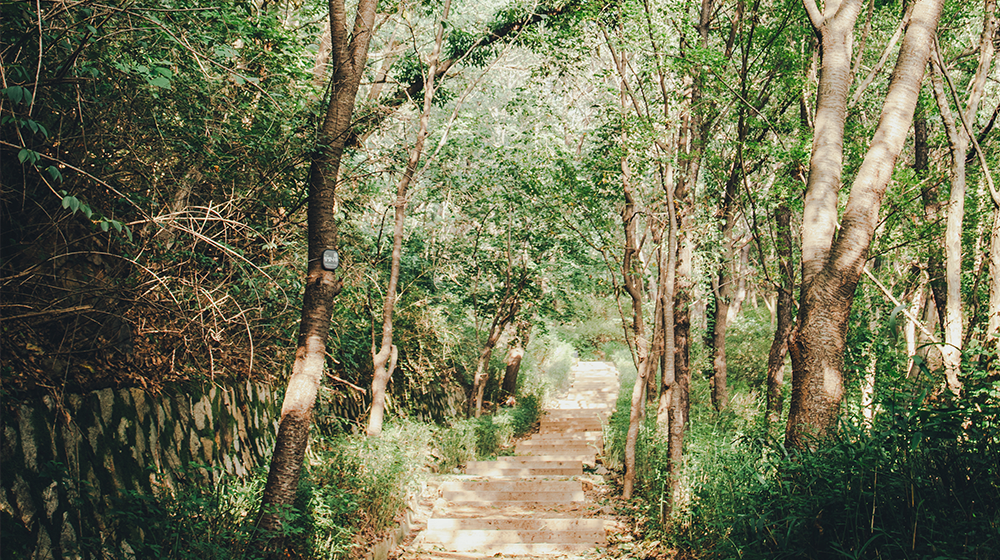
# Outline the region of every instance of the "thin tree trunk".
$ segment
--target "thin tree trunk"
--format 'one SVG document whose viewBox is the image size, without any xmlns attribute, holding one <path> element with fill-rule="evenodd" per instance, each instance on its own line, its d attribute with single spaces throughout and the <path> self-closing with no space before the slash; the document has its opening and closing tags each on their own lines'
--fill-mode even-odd
<svg viewBox="0 0 1000 560">
<path fill-rule="evenodd" d="M 775 210 L 775 219 L 777 227 L 776 249 L 778 254 L 780 283 L 776 300 L 776 327 L 768 358 L 767 389 L 767 420 L 769 424 L 777 423 L 780 419 L 783 408 L 783 398 L 785 359 L 788 347 L 788 340 L 794 324 L 793 305 L 793 295 L 795 276 L 792 253 L 791 210 L 789 202 L 785 199 Z"/>
<path fill-rule="evenodd" d="M 856 287 L 865 263 L 884 194 L 912 121 L 923 73 L 928 60 L 943 0 L 916 0 L 876 132 L 853 183 L 838 235 L 834 238 L 842 148 L 844 112 L 850 81 L 849 65 L 851 30 L 861 2 L 845 0 L 836 12 L 830 11 L 837 3 L 827 4 L 828 13 L 837 15 L 832 19 L 822 16 L 813 0 L 804 0 L 809 17 L 821 35 L 823 55 L 813 152 L 805 204 L 803 231 L 803 281 L 798 321 L 790 342 L 793 371 L 793 386 L 785 444 L 794 447 L 807 447 L 810 436 L 824 437 L 832 432 L 837 421 L 844 392 L 842 369 L 849 314 Z"/>
<path fill-rule="evenodd" d="M 373 363 L 372 402 L 367 431 L 367 436 L 378 436 L 382 430 L 385 405 L 385 389 L 394 369 L 397 353 L 393 340 L 393 327 L 392 322 L 401 263 L 401 250 L 408 188 L 414 177 L 421 158 L 425 141 L 428 135 L 428 125 L 434 92 L 434 79 L 443 40 L 444 24 L 449 14 L 450 0 L 445 0 L 441 19 L 438 23 L 435 40 L 429 63 L 427 84 L 424 90 L 423 106 L 415 143 L 410 152 L 407 166 L 397 185 L 397 193 L 395 202 L 393 247 L 389 281 L 386 292 L 383 308 L 383 328 L 381 346 L 377 353 L 373 350 Z"/>
<path fill-rule="evenodd" d="M 681 488 L 679 472 L 682 461 L 683 441 L 686 420 L 684 411 L 683 388 L 677 375 L 674 308 L 676 280 L 678 233 L 675 205 L 672 167 L 668 164 L 660 171 L 664 178 L 663 184 L 668 214 L 667 226 L 667 248 L 665 256 L 661 257 L 663 274 L 658 294 L 663 312 L 661 320 L 663 324 L 664 336 L 662 379 L 658 404 L 657 419 L 659 426 L 667 431 L 668 440 L 669 472 L 667 500 L 661 498 L 660 509 L 661 522 L 666 521 L 674 506 L 679 501 Z"/>
<path fill-rule="evenodd" d="M 505 396 L 514 396 L 516 392 L 518 376 L 520 367 L 526 348 L 529 343 L 530 336 L 532 328 L 531 322 L 526 320 L 520 320 L 517 326 L 517 333 L 513 344 L 506 360 L 506 367 L 502 385 L 502 391 Z"/>
<path fill-rule="evenodd" d="M 918 355 L 919 349 L 919 339 L 920 335 L 915 321 L 907 320 L 904 329 L 904 335 L 908 360 L 907 367 L 907 377 L 912 376 L 916 366 L 914 358 Z M 910 304 L 915 316 L 920 317 L 927 306 L 926 304 L 927 284 L 926 279 L 922 278 L 911 295 Z"/>
<path fill-rule="evenodd" d="M 488 380 L 489 366 L 493 350 L 507 325 L 515 319 L 520 308 L 520 297 L 528 278 L 526 269 L 517 287 L 512 285 L 512 264 L 508 247 L 508 267 L 505 294 L 492 319 L 488 335 L 479 356 L 468 408 L 468 414 L 473 412 L 477 418 L 481 415 L 485 388 Z"/>
<path fill-rule="evenodd" d="M 940 246 L 933 244 L 929 249 L 927 268 L 931 293 L 935 302 L 935 307 L 939 314 L 938 319 L 939 324 L 944 324 L 944 310 L 946 306 L 947 292 L 944 280 L 945 276 L 942 260 L 942 252 Z M 926 117 L 919 111 L 914 121 L 914 170 L 919 180 L 927 177 L 929 157 L 929 152 L 927 140 L 928 135 Z M 938 189 L 936 183 L 929 183 L 921 188 L 921 196 L 924 208 L 924 216 L 926 224 L 937 224 L 941 219 L 941 210 L 942 206 L 938 199 Z"/>
<path fill-rule="evenodd" d="M 638 375 L 633 390 L 630 411 L 630 417 L 625 449 L 625 473 L 623 483 L 623 498 L 630 500 L 636 477 L 636 446 L 644 405 L 643 394 L 646 388 L 649 365 L 649 345 L 645 335 L 645 325 L 642 308 L 643 302 L 643 281 L 637 257 L 636 232 L 636 222 L 638 214 L 631 182 L 632 178 L 626 154 L 621 157 L 622 182 L 625 205 L 622 211 L 622 219 L 625 232 L 625 248 L 622 267 L 624 286 L 631 299 L 633 320 L 633 331 L 637 360 L 636 364 Z"/>
<path fill-rule="evenodd" d="M 990 251 L 989 255 L 990 279 L 988 321 L 986 335 L 986 339 L 996 353 L 1000 350 L 1000 301 L 1000 196 L 994 194 L 993 198 L 994 206 L 992 225 L 993 225 L 990 237 Z M 1000 360 L 993 360 L 994 367 L 989 371 L 995 371 Z"/>
<path fill-rule="evenodd" d="M 337 246 L 337 231 L 334 216 L 336 180 L 356 97 L 366 61 L 375 13 L 376 0 L 363 0 L 358 4 L 353 33 L 348 36 L 346 11 L 343 0 L 330 0 L 329 5 L 334 68 L 331 99 L 312 159 L 309 175 L 308 238 L 308 268 L 296 354 L 282 407 L 277 436 L 266 484 L 263 492 L 258 526 L 263 530 L 265 538 L 272 539 L 270 547 L 279 550 L 283 545 L 280 532 L 282 513 L 292 506 L 298 486 L 301 467 L 308 439 L 312 408 L 323 376 L 326 353 L 326 342 L 330 328 L 333 300 L 343 285 L 334 271 L 322 268 L 322 252 Z"/>
<path fill-rule="evenodd" d="M 968 149 L 969 137 L 957 126 L 945 90 L 942 77 L 944 70 L 932 56 L 932 83 L 941 116 L 949 141 L 952 163 L 950 171 L 951 186 L 945 235 L 945 271 L 946 299 L 943 324 L 944 340 L 942 351 L 947 387 L 957 395 L 961 389 L 959 378 L 961 365 L 963 324 L 961 290 L 962 246 L 962 228 L 966 191 L 966 175 L 965 162 Z"/>
</svg>

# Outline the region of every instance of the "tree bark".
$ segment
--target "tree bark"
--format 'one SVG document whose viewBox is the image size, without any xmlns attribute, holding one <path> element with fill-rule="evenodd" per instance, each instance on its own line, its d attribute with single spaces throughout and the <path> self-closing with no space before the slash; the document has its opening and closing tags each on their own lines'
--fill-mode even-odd
<svg viewBox="0 0 1000 560">
<path fill-rule="evenodd" d="M 820 35 L 823 52 L 813 153 L 805 202 L 803 233 L 803 280 L 798 321 L 790 342 L 793 371 L 793 386 L 785 444 L 797 448 L 806 447 L 810 436 L 824 437 L 832 432 L 836 425 L 844 392 L 842 368 L 850 308 L 877 222 L 882 199 L 911 124 L 921 82 L 944 0 L 917 0 L 900 51 L 877 129 L 853 183 L 838 235 L 834 238 L 842 149 L 844 110 L 850 79 L 850 35 L 860 2 L 845 0 L 836 12 L 831 11 L 837 3 L 827 4 L 828 13 L 836 13 L 836 17 L 821 16 L 813 0 L 804 0 L 811 19 Z"/>
<path fill-rule="evenodd" d="M 939 46 L 935 45 L 932 60 L 934 92 L 949 141 L 952 165 L 950 171 L 951 188 L 945 236 L 945 275 L 947 290 L 946 306 L 943 316 L 944 344 L 942 348 L 947 388 L 956 395 L 961 392 L 962 384 L 960 380 L 964 324 L 961 295 L 962 241 L 962 224 L 964 217 L 964 204 L 966 193 L 966 160 L 974 132 L 967 124 L 974 121 L 993 59 L 994 49 L 994 37 L 997 22 L 996 9 L 996 0 L 985 0 L 983 28 L 978 49 L 980 55 L 976 72 L 969 85 L 968 97 L 964 108 L 952 88 L 959 117 L 957 122 L 951 110 L 951 104 L 945 91 L 944 80 L 951 86 Z"/>
<path fill-rule="evenodd" d="M 410 152 L 406 168 L 398 183 L 395 203 L 393 248 L 391 260 L 390 275 L 383 306 L 383 328 L 381 344 L 378 352 L 373 351 L 372 403 L 367 430 L 367 436 L 378 436 L 382 430 L 385 405 L 385 389 L 394 369 L 397 353 L 393 340 L 393 328 L 392 321 L 401 262 L 401 250 L 408 188 L 416 173 L 428 133 L 428 124 L 435 89 L 433 76 L 435 75 L 444 35 L 444 23 L 449 18 L 450 0 L 445 0 L 441 19 L 437 25 L 435 40 L 429 62 L 427 86 L 424 91 L 423 105 L 415 144 Z"/>
<path fill-rule="evenodd" d="M 338 172 L 361 78 L 366 63 L 375 13 L 376 0 L 362 0 L 358 5 L 352 34 L 348 35 L 346 11 L 343 0 L 329 0 L 333 63 L 332 90 L 330 102 L 311 162 L 309 175 L 308 238 L 308 263 L 301 320 L 295 359 L 282 407 L 277 436 L 262 500 L 258 525 L 274 549 L 282 548 L 281 513 L 293 505 L 307 442 L 313 404 L 322 380 L 334 298 L 342 286 L 335 272 L 322 268 L 322 252 L 337 246 L 337 227 L 333 220 Z"/>
<path fill-rule="evenodd" d="M 941 116 L 949 141 L 951 157 L 950 179 L 951 183 L 945 235 L 945 276 L 946 294 L 943 325 L 944 344 L 941 348 L 947 386 L 956 395 L 961 391 L 959 376 L 961 367 L 963 323 L 961 292 L 962 246 L 962 223 L 965 215 L 966 177 L 966 155 L 968 150 L 969 138 L 956 123 L 944 88 L 943 79 L 944 70 L 933 56 L 930 64 L 933 70 L 932 83 Z"/>
<path fill-rule="evenodd" d="M 520 367 L 526 348 L 529 343 L 532 326 L 529 320 L 520 320 L 517 326 L 517 333 L 514 341 L 506 360 L 506 367 L 502 385 L 502 391 L 505 396 L 514 396 L 516 393 L 518 376 Z"/>
<path fill-rule="evenodd" d="M 624 286 L 631 299 L 633 320 L 633 332 L 637 361 L 636 365 L 638 374 L 634 387 L 631 401 L 629 427 L 626 438 L 625 455 L 625 473 L 623 483 L 623 498 L 630 500 L 636 477 L 635 469 L 636 465 L 635 451 L 644 405 L 644 397 L 649 369 L 649 344 L 646 338 L 643 311 L 643 278 L 637 262 L 636 224 L 637 214 L 632 184 L 632 178 L 626 153 L 622 157 L 621 163 L 622 173 L 622 183 L 625 205 L 622 211 L 622 220 L 625 232 L 625 245 L 622 269 Z M 622 103 L 624 109 L 624 93 Z"/>
<path fill-rule="evenodd" d="M 788 340 L 794 324 L 793 305 L 793 295 L 795 276 L 792 253 L 791 210 L 789 202 L 785 199 L 775 210 L 775 220 L 777 227 L 776 249 L 778 254 L 780 283 L 776 303 L 776 328 L 768 357 L 766 418 L 769 424 L 776 424 L 780 419 L 783 408 L 783 400 L 785 359 L 788 347 Z"/>
<path fill-rule="evenodd" d="M 516 317 L 520 305 L 519 300 L 521 290 L 526 280 L 526 276 L 521 279 L 521 285 L 514 291 L 510 285 L 510 280 L 508 279 L 508 292 L 493 318 L 488 336 L 478 358 L 473 388 L 470 396 L 469 411 L 474 410 L 476 418 L 481 416 L 485 388 L 488 380 L 489 366 L 493 350 L 507 325 Z"/>
<path fill-rule="evenodd" d="M 988 318 L 986 336 L 987 344 L 991 345 L 994 352 L 1000 353 L 1000 196 L 994 195 L 993 199 L 994 205 L 989 255 L 990 279 Z M 997 365 L 1000 360 L 994 359 L 992 363 L 993 367 L 988 370 L 992 373 L 997 373 Z"/>
<path fill-rule="evenodd" d="M 935 303 L 939 324 L 944 324 L 944 310 L 946 306 L 946 286 L 944 281 L 945 275 L 941 256 L 942 252 L 940 247 L 935 243 L 929 249 L 927 268 L 930 289 Z M 926 178 L 928 169 L 929 153 L 927 138 L 928 133 L 926 118 L 921 112 L 914 119 L 914 170 L 918 179 Z M 936 182 L 921 187 L 921 196 L 924 208 L 924 217 L 927 224 L 937 224 L 941 218 L 941 204 L 938 199 L 938 190 Z"/>
</svg>

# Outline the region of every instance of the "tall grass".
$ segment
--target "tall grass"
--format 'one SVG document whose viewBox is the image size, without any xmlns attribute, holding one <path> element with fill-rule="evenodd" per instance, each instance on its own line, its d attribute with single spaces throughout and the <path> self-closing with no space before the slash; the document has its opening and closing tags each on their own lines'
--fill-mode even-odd
<svg viewBox="0 0 1000 560">
<path fill-rule="evenodd" d="M 886 380 L 873 422 L 860 424 L 845 414 L 835 435 L 802 451 L 788 451 L 763 421 L 762 392 L 758 390 L 759 364 L 743 363 L 755 354 L 746 348 L 759 346 L 760 325 L 750 325 L 745 332 L 758 335 L 730 338 L 734 368 L 733 398 L 727 411 L 716 413 L 708 403 L 707 380 L 696 374 L 693 379 L 691 419 L 686 436 L 682 472 L 683 500 L 672 509 L 674 516 L 661 526 L 657 515 L 667 473 L 666 444 L 648 415 L 637 444 L 637 525 L 644 528 L 646 537 L 667 543 L 685 558 L 722 559 L 987 559 L 1000 558 L 1000 380 L 969 365 L 962 399 L 930 398 L 940 375 L 929 375 L 924 381 Z M 627 351 L 615 355 L 624 382 L 606 440 L 606 464 L 620 470 L 627 427 L 630 389 L 636 375 Z"/>
</svg>

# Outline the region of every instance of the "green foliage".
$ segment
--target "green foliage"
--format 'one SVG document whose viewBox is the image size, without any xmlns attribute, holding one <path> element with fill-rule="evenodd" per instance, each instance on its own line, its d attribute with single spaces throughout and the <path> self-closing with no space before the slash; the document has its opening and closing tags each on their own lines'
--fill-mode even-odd
<svg viewBox="0 0 1000 560">
<path fill-rule="evenodd" d="M 85 537 L 81 546 L 84 551 L 99 553 L 106 557 L 120 559 L 131 558 L 156 559 L 192 559 L 219 560 L 233 558 L 254 559 L 263 557 L 254 542 L 253 524 L 264 482 L 265 474 L 261 472 L 243 479 L 218 472 L 213 473 L 214 482 L 209 484 L 198 483 L 202 478 L 199 467 L 191 466 L 190 481 L 179 483 L 175 491 L 164 490 L 157 496 L 128 491 L 112 497 L 107 518 L 122 544 L 116 547 L 104 543 L 97 537 Z M 130 548 L 134 556 L 127 554 Z"/>
<path fill-rule="evenodd" d="M 487 414 L 475 419 L 459 420 L 437 430 L 434 438 L 435 446 L 434 456 L 436 461 L 435 468 L 440 472 L 450 472 L 463 466 L 470 460 L 488 460 L 512 452 L 515 440 L 529 433 L 539 421 L 542 412 L 540 395 L 529 393 L 518 396 L 515 407 L 504 408 L 494 414 Z"/>
<path fill-rule="evenodd" d="M 387 425 L 380 436 L 371 438 L 360 435 L 347 435 L 321 439 L 312 445 L 313 456 L 309 457 L 308 487 L 304 490 L 307 497 L 304 507 L 310 519 L 314 547 L 322 552 L 320 556 L 338 556 L 347 550 L 352 535 L 382 531 L 391 525 L 425 471 L 425 462 L 432 432 L 425 424 L 410 422 L 394 422 Z"/>
<path fill-rule="evenodd" d="M 767 359 L 773 336 L 773 329 L 767 309 L 762 307 L 757 309 L 743 307 L 743 312 L 728 326 L 726 346 L 727 380 L 734 392 L 766 391 Z"/>
<path fill-rule="evenodd" d="M 438 472 L 449 473 L 461 468 L 470 461 L 476 459 L 477 439 L 476 429 L 477 421 L 471 420 L 457 420 L 435 432 L 435 468 Z"/>
<path fill-rule="evenodd" d="M 429 426 L 411 422 L 392 422 L 377 439 L 345 434 L 313 439 L 295 504 L 281 514 L 284 535 L 289 538 L 288 552 L 303 558 L 347 558 L 355 547 L 355 536 L 376 534 L 390 526 L 425 472 L 431 433 Z M 126 491 L 112 498 L 108 518 L 118 538 L 128 544 L 114 547 L 96 537 L 84 539 L 82 549 L 116 558 L 169 559 L 249 559 L 264 558 L 254 529 L 266 473 L 262 472 L 243 479 L 217 472 L 209 478 L 216 481 L 204 484 L 204 470 L 193 466 L 190 474 L 173 492 L 165 491 L 156 496 Z M 136 556 L 130 556 L 125 552 L 129 547 Z"/>
<path fill-rule="evenodd" d="M 1000 471 L 1000 440 L 996 437 L 1000 413 L 997 402 L 927 402 L 927 392 L 902 392 L 883 402 L 884 411 L 869 429 L 845 421 L 839 434 L 829 441 L 815 443 L 815 449 L 790 454 L 751 423 L 739 429 L 717 433 L 695 430 L 690 438 L 686 478 L 692 481 L 692 498 L 684 515 L 674 521 L 676 545 L 699 552 L 703 558 L 989 558 L 1000 554 Z M 978 391 L 996 392 L 996 381 L 977 382 Z"/>
</svg>

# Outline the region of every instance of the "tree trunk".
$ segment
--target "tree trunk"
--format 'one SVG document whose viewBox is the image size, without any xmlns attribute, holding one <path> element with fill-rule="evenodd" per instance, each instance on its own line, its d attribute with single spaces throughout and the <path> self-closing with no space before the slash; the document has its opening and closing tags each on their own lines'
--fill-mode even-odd
<svg viewBox="0 0 1000 560">
<path fill-rule="evenodd" d="M 341 288 L 341 282 L 334 271 L 322 268 L 322 252 L 337 246 L 337 231 L 334 216 L 336 180 L 354 105 L 367 57 L 376 4 L 375 0 L 361 0 L 357 9 L 353 32 L 349 37 L 344 1 L 330 0 L 329 5 L 334 69 L 331 99 L 312 159 L 309 175 L 308 238 L 308 266 L 296 355 L 282 407 L 277 436 L 262 500 L 258 525 L 274 549 L 282 548 L 281 513 L 293 505 L 308 437 L 312 408 L 323 376 L 333 300 Z"/>
<path fill-rule="evenodd" d="M 931 293 L 935 302 L 935 307 L 939 314 L 938 319 L 939 324 L 944 324 L 944 310 L 946 306 L 946 286 L 944 280 L 945 274 L 942 262 L 942 250 L 937 244 L 933 244 L 929 249 L 927 268 Z M 918 179 L 924 179 L 927 175 L 929 156 L 929 152 L 927 140 L 927 126 L 926 117 L 919 112 L 914 121 L 914 170 Z M 924 216 L 926 224 L 937 224 L 941 219 L 941 204 L 938 199 L 938 189 L 936 183 L 929 183 L 921 188 L 921 196 L 924 208 Z"/>
<path fill-rule="evenodd" d="M 780 283 L 776 300 L 776 327 L 768 358 L 767 387 L 767 420 L 769 424 L 777 423 L 780 419 L 783 408 L 783 398 L 785 357 L 787 353 L 789 336 L 794 325 L 793 306 L 793 295 L 795 276 L 792 253 L 791 210 L 790 203 L 786 199 L 775 209 L 775 219 L 777 227 L 776 248 L 778 254 Z"/>
<path fill-rule="evenodd" d="M 517 334 L 506 360 L 506 367 L 502 385 L 502 391 L 505 396 L 514 396 L 516 393 L 519 371 L 526 347 L 529 343 L 530 335 L 532 327 L 530 321 L 524 320 L 518 321 Z"/>
<path fill-rule="evenodd" d="M 645 335 L 645 326 L 642 307 L 643 303 L 643 280 L 637 257 L 638 251 L 636 240 L 636 222 L 638 214 L 631 182 L 632 178 L 626 154 L 621 157 L 622 182 L 625 205 L 622 211 L 622 219 L 625 232 L 625 247 L 622 268 L 624 287 L 632 301 L 633 333 L 637 359 L 636 365 L 638 374 L 633 391 L 631 403 L 629 427 L 626 440 L 625 453 L 625 472 L 623 484 L 623 498 L 630 500 L 636 476 L 635 469 L 635 449 L 644 407 L 643 393 L 645 392 L 649 368 L 649 344 Z"/>
<path fill-rule="evenodd" d="M 850 308 L 877 222 L 882 198 L 911 124 L 924 69 L 928 60 L 943 0 L 917 0 L 899 54 L 877 130 L 853 183 L 838 235 L 834 238 L 843 138 L 844 110 L 851 77 L 849 73 L 851 32 L 861 2 L 846 0 L 833 12 L 836 3 L 826 5 L 833 18 L 821 15 L 813 0 L 804 0 L 812 22 L 820 34 L 823 49 L 813 153 L 805 202 L 803 233 L 803 280 L 798 321 L 790 342 L 793 371 L 793 385 L 785 445 L 806 447 L 810 436 L 823 437 L 831 433 L 836 425 L 844 392 L 842 368 Z"/>
<path fill-rule="evenodd" d="M 950 171 L 951 188 L 945 237 L 945 275 L 947 290 L 946 306 L 943 316 L 944 344 L 942 348 L 947 386 L 952 393 L 959 394 L 962 387 L 960 376 L 963 341 L 963 320 L 961 292 L 962 242 L 962 227 L 966 189 L 966 160 L 969 146 L 974 132 L 970 127 L 974 121 L 993 59 L 994 49 L 994 37 L 997 22 L 996 9 L 997 0 L 985 0 L 983 29 L 981 34 L 977 70 L 968 87 L 968 98 L 963 108 L 949 79 L 939 47 L 935 44 L 932 60 L 934 92 L 949 141 L 952 163 Z M 943 85 L 946 79 L 951 93 L 954 97 L 959 118 L 957 123 L 951 109 L 951 103 Z"/>
<path fill-rule="evenodd" d="M 932 56 L 932 83 L 941 116 L 949 141 L 952 163 L 950 171 L 951 187 L 947 215 L 945 238 L 945 274 L 946 296 L 943 327 L 945 344 L 941 347 L 947 386 L 956 395 L 961 391 L 959 376 L 961 367 L 963 323 L 961 294 L 962 232 L 966 191 L 966 157 L 970 137 L 957 125 L 948 100 L 943 82 L 944 70 Z"/>
<path fill-rule="evenodd" d="M 737 191 L 742 176 L 739 161 L 741 156 L 737 155 L 734 161 L 719 210 L 719 224 L 723 244 L 721 258 L 716 276 L 712 281 L 714 308 L 711 337 L 709 341 L 713 359 L 712 376 L 710 380 L 712 403 L 717 412 L 723 410 L 728 402 L 726 349 L 726 335 L 728 327 L 730 305 L 734 289 L 735 274 L 733 274 L 735 211 Z M 738 125 L 740 130 L 738 142 L 742 143 L 745 139 L 745 125 L 742 110 Z M 737 150 L 742 151 L 738 145 Z"/>
<path fill-rule="evenodd" d="M 393 342 L 393 330 L 392 321 L 401 262 L 401 249 L 408 187 L 414 178 L 428 133 L 428 124 L 435 89 L 434 80 L 444 33 L 444 23 L 448 18 L 451 0 L 445 0 L 441 20 L 438 22 L 434 46 L 430 57 L 427 82 L 424 92 L 423 107 L 419 122 L 419 127 L 415 143 L 410 152 L 406 168 L 398 183 L 394 216 L 394 233 L 389 282 L 387 288 L 383 308 L 383 328 L 381 346 L 377 353 L 373 350 L 373 363 L 372 402 L 367 431 L 367 436 L 378 436 L 382 431 L 385 403 L 385 390 L 396 363 L 397 350 Z"/>
<path fill-rule="evenodd" d="M 990 279 L 988 319 L 986 335 L 987 344 L 991 345 L 994 352 L 1000 352 L 1000 196 L 993 192 L 994 207 L 990 243 L 989 262 Z M 993 367 L 988 370 L 996 374 L 996 367 L 1000 360 L 993 359 Z"/>
<path fill-rule="evenodd" d="M 516 317 L 520 307 L 520 295 L 527 280 L 527 270 L 516 288 L 511 285 L 510 269 L 508 275 L 506 293 L 493 318 L 487 338 L 482 349 L 478 360 L 468 407 L 468 413 L 474 412 L 477 418 L 481 416 L 485 387 L 488 381 L 489 365 L 493 350 L 507 325 Z M 510 267 L 510 260 L 507 265 Z"/>
<path fill-rule="evenodd" d="M 667 246 L 665 254 L 661 255 L 661 273 L 658 297 L 662 313 L 661 321 L 664 333 L 662 375 L 657 414 L 657 420 L 661 430 L 665 429 L 668 435 L 668 455 L 670 460 L 667 483 L 669 490 L 665 499 L 661 498 L 660 509 L 660 521 L 665 522 L 680 496 L 680 482 L 679 471 L 682 459 L 683 441 L 685 426 L 685 418 L 683 407 L 682 390 L 676 368 L 676 358 L 674 294 L 676 285 L 677 243 L 678 236 L 674 194 L 674 185 L 671 167 L 668 163 L 661 171 L 668 217 L 667 222 Z"/>
</svg>

